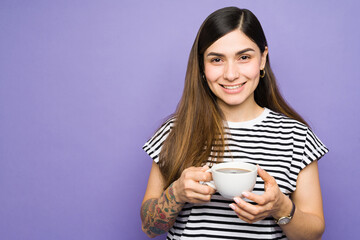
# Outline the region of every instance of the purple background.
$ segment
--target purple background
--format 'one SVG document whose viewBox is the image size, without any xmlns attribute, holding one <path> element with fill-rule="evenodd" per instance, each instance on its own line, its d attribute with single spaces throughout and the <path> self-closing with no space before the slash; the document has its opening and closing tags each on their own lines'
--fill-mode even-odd
<svg viewBox="0 0 360 240">
<path fill-rule="evenodd" d="M 119 239 L 148 239 L 141 230 L 139 212 L 152 160 L 140 148 L 166 117 L 173 112 L 181 95 L 188 55 L 199 26 L 208 14 L 219 8 L 234 5 L 252 10 L 258 17 L 268 38 L 271 62 L 282 92 L 291 105 L 303 115 L 331 151 L 319 163 L 327 229 L 322 239 L 354 239 L 358 234 L 360 196 L 358 192 L 359 159 L 356 153 L 360 146 L 359 115 L 359 55 L 360 51 L 359 14 L 360 4 L 355 1 L 220 1 L 216 0 L 148 1 L 125 1 L 113 0 L 91 1 L 1 0 L 0 5 L 0 240 Z"/>
</svg>

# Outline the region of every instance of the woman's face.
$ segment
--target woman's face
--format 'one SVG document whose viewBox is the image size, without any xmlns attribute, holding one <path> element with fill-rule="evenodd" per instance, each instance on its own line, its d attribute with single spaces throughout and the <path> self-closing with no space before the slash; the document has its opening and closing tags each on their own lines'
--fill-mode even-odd
<svg viewBox="0 0 360 240">
<path fill-rule="evenodd" d="M 260 74 L 260 69 L 264 69 L 266 61 L 267 47 L 262 55 L 257 45 L 242 32 L 239 30 L 235 30 L 225 35 L 212 44 L 204 53 L 204 71 L 207 82 L 211 90 L 217 97 L 217 101 L 221 109 L 224 111 L 228 110 L 234 107 L 247 107 L 256 104 L 254 98 L 254 92 L 259 82 Z"/>
</svg>

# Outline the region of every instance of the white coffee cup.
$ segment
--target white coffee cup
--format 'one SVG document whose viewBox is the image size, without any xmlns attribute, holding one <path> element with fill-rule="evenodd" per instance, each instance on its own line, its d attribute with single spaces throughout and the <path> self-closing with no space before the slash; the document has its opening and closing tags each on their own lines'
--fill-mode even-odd
<svg viewBox="0 0 360 240">
<path fill-rule="evenodd" d="M 226 162 L 224 163 L 216 164 L 211 167 L 207 172 L 211 172 L 212 174 L 213 181 L 209 182 L 205 182 L 202 184 L 206 184 L 215 189 L 225 198 L 232 199 L 237 196 L 242 197 L 242 192 L 251 192 L 253 189 L 256 182 L 257 174 L 257 169 L 256 165 L 251 164 L 242 162 Z"/>
</svg>

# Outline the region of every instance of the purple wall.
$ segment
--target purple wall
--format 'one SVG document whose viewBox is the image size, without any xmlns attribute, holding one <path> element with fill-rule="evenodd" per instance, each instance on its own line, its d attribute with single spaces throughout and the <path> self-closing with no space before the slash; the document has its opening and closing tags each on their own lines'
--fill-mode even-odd
<svg viewBox="0 0 360 240">
<path fill-rule="evenodd" d="M 0 239 L 4 240 L 135 239 L 147 239 L 140 226 L 139 210 L 146 185 L 151 161 L 141 148 L 166 116 L 173 112 L 181 95 L 188 54 L 198 28 L 208 14 L 221 7 L 232 5 L 251 9 L 260 19 L 268 39 L 272 65 L 283 93 L 288 100 L 310 123 L 316 133 L 331 150 L 319 163 L 327 228 L 323 239 L 353 239 L 357 234 L 360 196 L 356 178 L 360 165 L 356 151 L 360 147 L 359 114 L 360 87 L 359 58 L 360 51 L 359 14 L 360 3 L 354 1 L 217 1 L 213 0 L 151 1 L 121 1 L 115 0 L 91 1 L 1 0 L 0 5 Z"/>
</svg>

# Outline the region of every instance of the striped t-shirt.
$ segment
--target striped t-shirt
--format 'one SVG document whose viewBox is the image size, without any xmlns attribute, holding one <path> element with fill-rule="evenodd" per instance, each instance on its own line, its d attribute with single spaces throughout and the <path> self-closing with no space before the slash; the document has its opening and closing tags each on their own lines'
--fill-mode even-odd
<svg viewBox="0 0 360 240">
<path fill-rule="evenodd" d="M 297 178 L 300 171 L 313 161 L 320 159 L 328 150 L 324 145 L 307 126 L 297 121 L 265 108 L 262 114 L 253 120 L 245 122 L 227 122 L 225 127 L 226 135 L 225 139 L 229 150 L 225 152 L 223 161 L 242 161 L 259 165 L 275 178 L 281 191 L 288 196 L 295 191 Z M 222 197 L 219 193 L 215 193 L 207 204 L 196 204 L 186 203 L 177 218 L 175 223 L 168 233 L 167 239 L 287 239 L 285 235 L 272 217 L 250 224 L 241 220 L 229 206 L 233 201 Z M 159 162 L 159 155 L 161 151 L 161 147 L 175 121 L 172 117 L 163 125 L 149 141 L 145 143 L 143 148 L 155 162 Z M 264 181 L 258 176 L 253 192 L 259 194 L 264 194 Z"/>
</svg>

